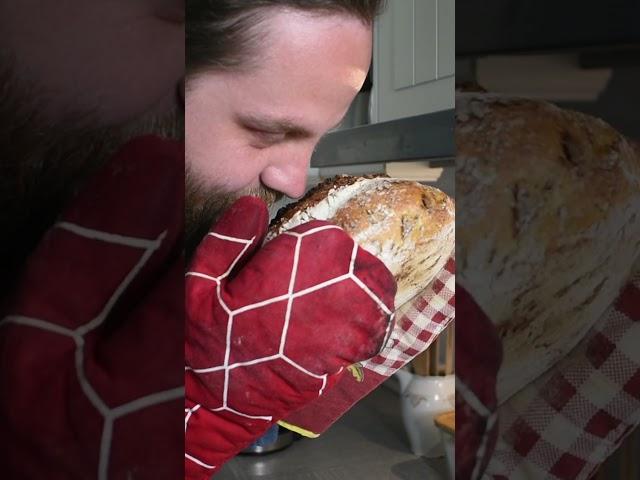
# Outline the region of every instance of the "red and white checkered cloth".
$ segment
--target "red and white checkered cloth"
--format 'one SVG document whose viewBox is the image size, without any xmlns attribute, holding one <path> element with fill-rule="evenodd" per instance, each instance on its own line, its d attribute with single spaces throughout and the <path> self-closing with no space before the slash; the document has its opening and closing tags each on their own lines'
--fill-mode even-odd
<svg viewBox="0 0 640 480">
<path fill-rule="evenodd" d="M 455 317 L 455 260 L 451 257 L 441 272 L 425 290 L 411 301 L 400 307 L 396 313 L 395 325 L 386 348 L 377 356 L 362 363 L 363 367 L 384 376 L 390 376 L 405 365 L 420 353 L 426 350 L 437 337 L 449 324 Z"/>
<path fill-rule="evenodd" d="M 632 430 L 640 424 L 640 270 L 633 277 L 616 301 L 574 349 L 551 369 L 498 407 L 499 425 L 499 438 L 483 477 L 491 479 L 547 478 L 560 479 L 588 479 Z"/>
<path fill-rule="evenodd" d="M 359 374 L 344 375 L 332 390 L 287 418 L 280 424 L 306 436 L 314 437 L 324 432 L 352 406 L 416 356 L 427 349 L 436 338 L 455 319 L 455 261 L 452 257 L 430 285 L 420 294 L 397 310 L 395 316 L 395 325 L 385 348 L 376 356 L 360 364 Z"/>
</svg>

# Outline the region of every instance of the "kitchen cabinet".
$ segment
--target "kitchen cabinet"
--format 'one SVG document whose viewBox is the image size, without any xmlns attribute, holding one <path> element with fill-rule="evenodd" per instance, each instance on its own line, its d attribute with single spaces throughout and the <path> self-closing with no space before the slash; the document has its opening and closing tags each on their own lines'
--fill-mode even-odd
<svg viewBox="0 0 640 480">
<path fill-rule="evenodd" d="M 318 144 L 311 161 L 310 177 L 320 179 L 342 174 L 386 173 L 392 177 L 409 178 L 440 188 L 450 195 L 454 196 L 454 176 L 453 157 L 455 153 L 454 130 L 455 22 L 455 0 L 388 0 L 386 9 L 376 20 L 374 27 L 374 49 L 370 81 L 355 99 L 340 128 L 328 133 Z M 398 169 L 394 163 L 406 162 Z"/>
<path fill-rule="evenodd" d="M 378 17 L 374 26 L 373 83 L 370 107 L 370 122 L 376 123 L 454 108 L 455 40 L 455 0 L 389 0 L 385 12 Z"/>
</svg>

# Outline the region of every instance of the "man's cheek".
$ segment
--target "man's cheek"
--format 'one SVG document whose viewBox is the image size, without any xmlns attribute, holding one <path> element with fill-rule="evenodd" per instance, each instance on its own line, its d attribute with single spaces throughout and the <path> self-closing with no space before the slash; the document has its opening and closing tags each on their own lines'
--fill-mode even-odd
<svg viewBox="0 0 640 480">
<path fill-rule="evenodd" d="M 213 146 L 206 152 L 195 158 L 187 157 L 188 166 L 200 182 L 204 183 L 209 188 L 214 188 L 220 191 L 235 192 L 259 186 L 260 172 L 264 169 L 265 160 L 250 149 L 240 145 L 229 145 L 227 149 Z"/>
</svg>

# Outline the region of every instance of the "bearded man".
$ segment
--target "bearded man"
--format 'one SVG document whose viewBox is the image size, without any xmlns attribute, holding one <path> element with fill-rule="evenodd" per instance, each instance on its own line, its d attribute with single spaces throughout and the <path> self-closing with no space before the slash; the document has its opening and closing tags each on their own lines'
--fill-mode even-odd
<svg viewBox="0 0 640 480">
<path fill-rule="evenodd" d="M 320 138 L 340 122 L 364 82 L 371 61 L 373 21 L 382 2 L 362 0 L 208 1 L 192 1 L 187 8 L 187 78 L 185 102 L 187 189 L 186 246 L 191 259 L 186 279 L 185 412 L 185 478 L 202 480 L 219 471 L 221 465 L 285 417 L 331 391 L 350 365 L 374 356 L 382 349 L 389 328 L 396 283 L 382 262 L 356 246 L 345 232 L 324 222 L 313 221 L 263 245 L 268 220 L 267 205 L 280 196 L 299 197 L 304 193 L 310 158 Z M 349 271 L 349 257 L 355 259 L 351 268 L 362 282 L 328 280 L 332 272 Z"/>
</svg>

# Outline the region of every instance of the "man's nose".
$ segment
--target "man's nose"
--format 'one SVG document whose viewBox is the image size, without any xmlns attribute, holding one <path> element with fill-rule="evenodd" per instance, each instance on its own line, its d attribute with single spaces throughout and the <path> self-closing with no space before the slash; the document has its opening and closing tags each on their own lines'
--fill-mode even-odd
<svg viewBox="0 0 640 480">
<path fill-rule="evenodd" d="M 298 155 L 297 158 L 286 159 L 282 159 L 272 164 L 263 170 L 260 176 L 261 182 L 266 186 L 283 193 L 288 196 L 294 198 L 302 197 L 306 190 L 306 182 L 311 154 L 309 152 L 302 156 Z"/>
</svg>

